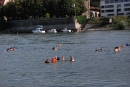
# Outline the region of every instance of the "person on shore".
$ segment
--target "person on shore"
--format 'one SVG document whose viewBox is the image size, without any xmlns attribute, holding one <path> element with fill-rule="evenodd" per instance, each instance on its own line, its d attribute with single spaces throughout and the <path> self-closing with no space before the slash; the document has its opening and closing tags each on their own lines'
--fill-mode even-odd
<svg viewBox="0 0 130 87">
<path fill-rule="evenodd" d="M 70 61 L 73 62 L 75 61 L 73 57 L 71 55 L 70 57 Z"/>
</svg>

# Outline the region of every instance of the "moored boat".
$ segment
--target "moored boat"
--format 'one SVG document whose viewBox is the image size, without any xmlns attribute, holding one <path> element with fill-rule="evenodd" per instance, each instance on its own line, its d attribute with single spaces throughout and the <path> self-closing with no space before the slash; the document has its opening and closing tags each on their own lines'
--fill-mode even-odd
<svg viewBox="0 0 130 87">
<path fill-rule="evenodd" d="M 38 25 L 35 30 L 32 30 L 33 33 L 45 33 L 45 30 L 44 30 L 42 25 Z"/>
<path fill-rule="evenodd" d="M 55 29 L 51 29 L 47 31 L 50 33 L 57 33 L 57 30 Z"/>
<path fill-rule="evenodd" d="M 65 28 L 61 30 L 63 31 L 61 32 L 71 32 L 71 30 L 69 30 L 66 28 Z"/>
</svg>

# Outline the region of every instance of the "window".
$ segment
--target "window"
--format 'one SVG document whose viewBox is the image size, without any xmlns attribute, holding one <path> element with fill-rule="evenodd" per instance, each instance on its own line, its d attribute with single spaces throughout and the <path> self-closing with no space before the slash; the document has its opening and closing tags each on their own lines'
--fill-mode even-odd
<svg viewBox="0 0 130 87">
<path fill-rule="evenodd" d="M 104 13 L 104 10 L 101 10 L 101 13 Z"/>
<path fill-rule="evenodd" d="M 113 8 L 115 6 L 113 5 L 106 5 L 105 8 Z"/>
<path fill-rule="evenodd" d="M 106 10 L 106 12 L 114 12 L 114 10 L 112 9 L 110 10 Z"/>
<path fill-rule="evenodd" d="M 109 0 L 105 0 L 105 4 L 109 4 Z"/>
<path fill-rule="evenodd" d="M 123 0 L 118 0 L 118 2 L 123 2 Z"/>
<path fill-rule="evenodd" d="M 128 4 L 124 4 L 124 7 L 130 6 L 130 3 L 126 3 Z"/>
<path fill-rule="evenodd" d="M 110 3 L 114 3 L 114 0 L 110 0 Z"/>
<path fill-rule="evenodd" d="M 121 5 L 121 4 L 117 4 L 117 8 L 122 6 Z"/>
<path fill-rule="evenodd" d="M 108 14 L 108 16 L 114 16 L 114 14 Z"/>
<path fill-rule="evenodd" d="M 101 6 L 101 8 L 104 8 L 104 6 Z"/>
<path fill-rule="evenodd" d="M 128 2 L 130 0 L 124 0 L 124 2 Z"/>
<path fill-rule="evenodd" d="M 118 3 L 118 0 L 115 0 L 115 3 Z"/>
<path fill-rule="evenodd" d="M 121 11 L 121 9 L 117 9 L 117 13 Z"/>
<path fill-rule="evenodd" d="M 126 15 L 130 15 L 130 13 L 126 13 Z"/>
<path fill-rule="evenodd" d="M 124 11 L 130 11 L 130 8 L 125 8 Z"/>
<path fill-rule="evenodd" d="M 120 15 L 124 15 L 124 13 L 118 13 L 117 15 L 119 16 Z"/>
</svg>

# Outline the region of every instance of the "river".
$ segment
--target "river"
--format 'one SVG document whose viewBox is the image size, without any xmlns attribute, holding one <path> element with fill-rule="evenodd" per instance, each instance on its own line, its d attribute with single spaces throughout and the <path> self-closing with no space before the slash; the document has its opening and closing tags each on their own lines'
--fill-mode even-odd
<svg viewBox="0 0 130 87">
<path fill-rule="evenodd" d="M 120 52 L 114 52 L 114 47 L 119 46 L 123 44 L 130 43 L 130 30 L 112 30 L 108 31 L 86 31 L 82 32 L 64 33 L 58 33 L 54 34 L 50 33 L 42 34 L 24 33 L 20 34 L 0 34 L 0 87 L 130 87 L 130 46 L 125 46 L 123 49 L 122 47 Z M 61 57 L 64 56 L 66 60 L 60 60 L 56 63 L 51 63 L 47 64 L 43 62 L 47 59 L 50 59 L 55 56 Z M 17 50 L 8 52 L 7 53 L 6 49 L 11 47 L 16 47 Z M 74 56 L 75 62 L 65 61 L 70 59 L 70 56 Z M 94 50 L 99 49 L 102 47 L 103 48 L 103 52 L 96 51 Z M 63 46 L 57 47 L 55 46 L 60 43 Z M 53 46 L 57 48 L 57 50 L 52 50 Z"/>
</svg>

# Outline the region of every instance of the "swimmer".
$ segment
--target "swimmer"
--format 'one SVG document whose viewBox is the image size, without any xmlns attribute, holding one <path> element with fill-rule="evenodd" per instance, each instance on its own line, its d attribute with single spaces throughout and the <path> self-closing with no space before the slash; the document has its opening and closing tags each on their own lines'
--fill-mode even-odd
<svg viewBox="0 0 130 87">
<path fill-rule="evenodd" d="M 124 48 L 125 46 L 123 43 L 120 47 Z"/>
<path fill-rule="evenodd" d="M 10 48 L 7 48 L 8 53 L 10 50 Z"/>
<path fill-rule="evenodd" d="M 98 49 L 100 50 L 96 50 L 94 51 L 98 51 L 102 52 L 103 50 L 103 48 Z"/>
<path fill-rule="evenodd" d="M 56 63 L 57 61 L 57 57 L 55 57 L 51 59 L 52 64 L 53 63 Z"/>
<path fill-rule="evenodd" d="M 57 60 L 60 60 L 60 57 L 57 57 Z"/>
<path fill-rule="evenodd" d="M 100 48 L 99 50 L 100 52 L 103 51 L 103 48 Z"/>
<path fill-rule="evenodd" d="M 57 44 L 56 46 L 61 46 L 61 44 Z"/>
<path fill-rule="evenodd" d="M 71 55 L 70 57 L 70 61 L 73 62 L 75 61 L 73 57 Z"/>
<path fill-rule="evenodd" d="M 65 60 L 64 56 L 62 56 L 62 60 Z"/>
<path fill-rule="evenodd" d="M 49 63 L 49 62 L 48 58 L 46 61 L 45 59 L 45 63 Z"/>
<path fill-rule="evenodd" d="M 53 47 L 52 50 L 57 50 L 57 48 Z"/>
<path fill-rule="evenodd" d="M 116 52 L 120 51 L 121 50 L 120 47 L 115 47 L 114 50 Z"/>
<path fill-rule="evenodd" d="M 16 50 L 15 46 L 14 48 L 13 46 L 13 50 Z"/>
</svg>

